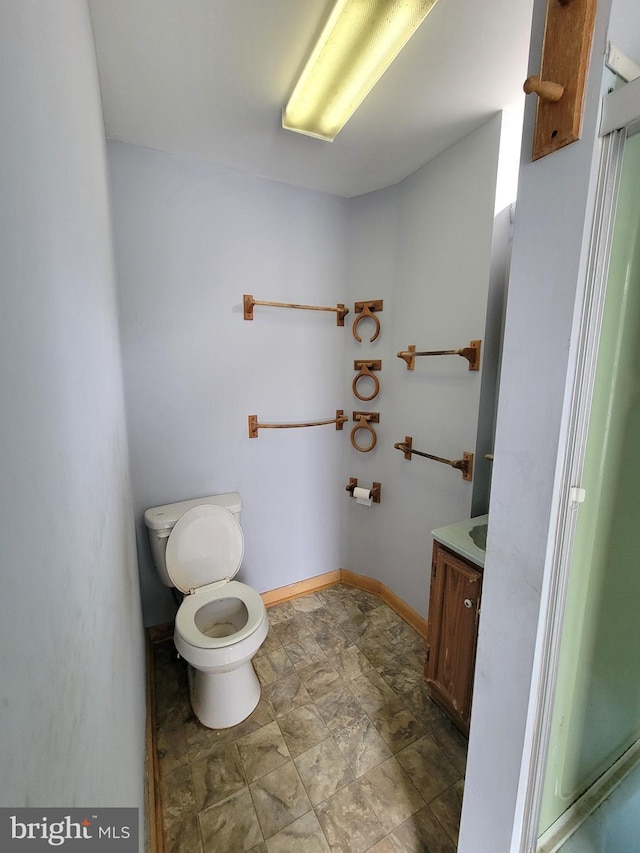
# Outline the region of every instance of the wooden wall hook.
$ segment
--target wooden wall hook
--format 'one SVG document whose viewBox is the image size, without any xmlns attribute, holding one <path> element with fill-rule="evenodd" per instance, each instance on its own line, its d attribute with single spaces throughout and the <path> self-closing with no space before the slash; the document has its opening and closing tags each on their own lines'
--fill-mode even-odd
<svg viewBox="0 0 640 853">
<path fill-rule="evenodd" d="M 547 0 L 546 16 L 539 77 L 529 78 L 525 83 L 525 92 L 534 92 L 538 94 L 532 156 L 533 161 L 543 157 L 579 139 L 581 131 L 583 103 L 596 14 L 597 0 Z"/>
<path fill-rule="evenodd" d="M 541 81 L 538 76 L 530 76 L 524 82 L 523 89 L 526 94 L 536 93 L 542 99 L 553 102 L 558 102 L 563 95 L 566 88 L 560 84 L 549 81 Z"/>
</svg>

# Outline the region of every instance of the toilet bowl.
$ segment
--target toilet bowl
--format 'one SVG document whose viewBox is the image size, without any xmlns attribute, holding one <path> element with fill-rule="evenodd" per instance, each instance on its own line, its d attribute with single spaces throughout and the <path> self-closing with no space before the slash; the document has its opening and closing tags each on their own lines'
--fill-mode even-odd
<svg viewBox="0 0 640 853">
<path fill-rule="evenodd" d="M 264 641 L 268 631 L 268 617 L 261 596 L 248 585 L 233 580 L 241 565 L 244 551 L 244 539 L 238 519 L 240 505 L 239 495 L 232 494 L 152 508 L 145 513 L 156 564 L 163 582 L 180 590 L 185 595 L 175 617 L 174 642 L 177 650 L 189 665 L 190 700 L 194 713 L 206 727 L 218 729 L 234 726 L 250 715 L 260 699 L 260 684 L 253 668 L 252 659 Z"/>
</svg>

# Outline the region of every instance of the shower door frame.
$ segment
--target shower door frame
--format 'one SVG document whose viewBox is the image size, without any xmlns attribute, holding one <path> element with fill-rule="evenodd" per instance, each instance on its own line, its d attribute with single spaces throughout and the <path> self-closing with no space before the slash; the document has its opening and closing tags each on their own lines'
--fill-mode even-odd
<svg viewBox="0 0 640 853">
<path fill-rule="evenodd" d="M 581 497 L 579 489 L 582 478 L 607 284 L 617 200 L 625 141 L 640 131 L 640 77 L 604 97 L 600 130 L 602 143 L 594 212 L 588 256 L 586 282 L 578 324 L 566 434 L 560 461 L 558 508 L 550 567 L 543 591 L 533 687 L 537 686 L 530 710 L 527 769 L 522 800 L 522 824 L 514 828 L 514 839 L 519 835 L 518 853 L 536 853 L 539 849 L 539 822 L 547 754 L 549 746 L 562 634 L 577 514 Z M 561 815 L 552 827 L 563 820 Z"/>
</svg>

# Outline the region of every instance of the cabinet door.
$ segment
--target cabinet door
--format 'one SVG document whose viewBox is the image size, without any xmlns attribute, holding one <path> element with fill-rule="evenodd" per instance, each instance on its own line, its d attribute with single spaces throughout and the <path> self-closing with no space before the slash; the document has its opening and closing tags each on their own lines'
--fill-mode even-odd
<svg viewBox="0 0 640 853">
<path fill-rule="evenodd" d="M 477 636 L 477 620 L 480 602 L 482 576 L 479 571 L 435 543 L 431 578 L 425 675 L 434 699 L 441 704 L 463 731 L 467 734 L 470 717 Z"/>
</svg>

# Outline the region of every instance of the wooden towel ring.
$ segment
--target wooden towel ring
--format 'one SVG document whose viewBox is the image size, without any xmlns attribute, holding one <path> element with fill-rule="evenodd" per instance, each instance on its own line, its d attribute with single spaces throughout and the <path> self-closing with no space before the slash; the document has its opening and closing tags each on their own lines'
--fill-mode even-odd
<svg viewBox="0 0 640 853">
<path fill-rule="evenodd" d="M 377 434 L 370 422 L 379 422 L 379 413 L 357 412 L 353 412 L 353 419 L 357 422 L 352 430 L 350 438 L 353 447 L 360 452 L 369 452 L 377 445 Z M 371 445 L 364 447 L 358 444 L 356 440 L 356 435 L 358 431 L 363 429 L 367 431 L 371 434 Z"/>
<path fill-rule="evenodd" d="M 352 390 L 354 395 L 361 401 L 371 401 L 376 397 L 380 389 L 380 384 L 378 379 L 372 371 L 381 370 L 382 364 L 381 360 L 356 360 L 354 363 L 354 370 L 359 370 L 352 383 Z M 368 396 L 363 396 L 358 390 L 357 386 L 360 379 L 366 376 L 373 380 L 374 386 L 373 392 Z"/>
<path fill-rule="evenodd" d="M 379 335 L 381 326 L 379 318 L 375 316 L 375 312 L 383 310 L 383 300 L 371 300 L 364 302 L 356 302 L 354 307 L 358 315 L 355 319 L 351 329 L 354 337 L 358 342 L 362 342 L 362 338 L 358 334 L 357 328 L 360 322 L 363 318 L 367 317 L 373 320 L 375 325 L 374 335 L 370 338 L 370 343 L 376 340 Z"/>
</svg>

